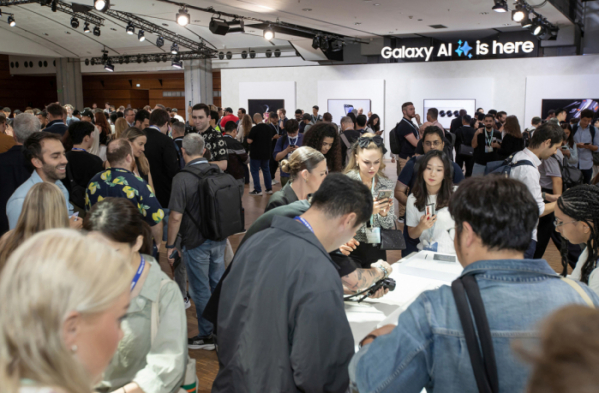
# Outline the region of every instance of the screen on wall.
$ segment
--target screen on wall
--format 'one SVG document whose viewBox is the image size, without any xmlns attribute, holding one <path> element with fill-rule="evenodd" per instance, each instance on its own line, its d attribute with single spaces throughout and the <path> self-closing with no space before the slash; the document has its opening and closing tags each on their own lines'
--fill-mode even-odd
<svg viewBox="0 0 599 393">
<path fill-rule="evenodd" d="M 267 112 L 275 112 L 279 109 L 285 108 L 285 100 L 281 99 L 248 99 L 248 114 L 253 117 L 254 114 L 259 113 L 262 115 Z"/>
<path fill-rule="evenodd" d="M 449 129 L 451 125 L 452 120 L 459 116 L 459 111 L 464 108 L 471 117 L 476 111 L 476 99 L 424 99 L 424 110 L 422 114 L 422 122 L 426 122 L 426 114 L 429 108 L 436 108 L 439 112 L 438 117 L 438 121 L 442 124 L 444 128 Z"/>
<path fill-rule="evenodd" d="M 582 110 L 590 109 L 594 112 L 596 117 L 599 110 L 599 99 L 542 99 L 542 113 L 541 115 L 542 119 L 547 119 L 549 110 L 554 110 L 564 108 L 567 112 L 567 117 L 566 121 L 569 121 L 574 118 L 579 118 Z"/>
<path fill-rule="evenodd" d="M 342 117 L 346 116 L 350 112 L 354 109 L 358 110 L 363 108 L 363 114 L 366 115 L 371 111 L 371 99 L 329 99 L 327 111 L 332 115 L 333 122 L 339 124 Z M 322 115 L 322 109 L 320 113 Z"/>
</svg>

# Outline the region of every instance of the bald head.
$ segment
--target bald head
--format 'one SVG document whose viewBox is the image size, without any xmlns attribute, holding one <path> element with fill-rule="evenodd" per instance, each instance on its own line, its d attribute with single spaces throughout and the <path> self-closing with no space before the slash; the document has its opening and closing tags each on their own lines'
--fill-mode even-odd
<svg viewBox="0 0 599 393">
<path fill-rule="evenodd" d="M 112 168 L 123 168 L 128 170 L 132 170 L 132 163 L 134 162 L 132 148 L 129 141 L 126 139 L 119 138 L 110 142 L 107 146 L 106 153 L 107 160 Z"/>
</svg>

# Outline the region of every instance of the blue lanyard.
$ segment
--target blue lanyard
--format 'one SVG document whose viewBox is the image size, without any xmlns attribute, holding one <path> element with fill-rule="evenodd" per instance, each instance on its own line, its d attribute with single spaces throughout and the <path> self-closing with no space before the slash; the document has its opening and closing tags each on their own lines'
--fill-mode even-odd
<svg viewBox="0 0 599 393">
<path fill-rule="evenodd" d="M 303 218 L 299 216 L 297 216 L 293 219 L 298 220 L 304 225 L 313 233 L 314 233 L 314 231 L 311 225 Z"/>
<path fill-rule="evenodd" d="M 131 284 L 131 293 L 137 284 L 145 267 L 145 263 L 146 263 L 144 258 L 142 254 L 140 264 L 135 276 L 134 277 Z"/>
<path fill-rule="evenodd" d="M 293 146 L 297 145 L 297 142 L 299 138 L 299 136 L 297 136 L 294 138 L 288 137 L 288 144 L 291 145 L 295 145 Z"/>
<path fill-rule="evenodd" d="M 73 147 L 72 150 L 73 151 L 82 151 L 86 152 L 86 150 L 81 148 L 77 148 Z"/>
</svg>

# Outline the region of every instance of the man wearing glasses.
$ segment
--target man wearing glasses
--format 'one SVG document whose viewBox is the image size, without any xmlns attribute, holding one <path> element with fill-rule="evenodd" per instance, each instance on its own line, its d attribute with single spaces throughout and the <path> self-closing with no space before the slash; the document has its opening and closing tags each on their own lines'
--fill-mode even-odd
<svg viewBox="0 0 599 393">
<path fill-rule="evenodd" d="M 418 161 L 421 156 L 414 156 L 406 162 L 406 164 L 399 176 L 396 185 L 394 195 L 401 205 L 405 206 L 409 195 L 410 195 L 418 173 Z M 432 150 L 443 151 L 445 144 L 443 138 L 443 131 L 439 128 L 435 126 L 429 126 L 424 130 L 422 147 L 425 154 Z M 405 230 L 404 237 L 406 241 L 406 249 L 402 251 L 402 256 L 406 256 L 413 252 L 418 251 L 417 247 L 419 239 L 411 239 Z M 453 167 L 452 171 L 453 182 L 456 186 L 465 178 L 461 169 L 455 162 L 452 162 Z"/>
</svg>

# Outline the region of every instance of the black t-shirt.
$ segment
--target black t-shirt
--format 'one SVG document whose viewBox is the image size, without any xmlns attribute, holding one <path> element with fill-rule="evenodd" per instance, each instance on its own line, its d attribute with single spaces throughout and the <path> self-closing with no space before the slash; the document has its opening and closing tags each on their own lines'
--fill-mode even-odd
<svg viewBox="0 0 599 393">
<path fill-rule="evenodd" d="M 254 126 L 251 130 L 247 138 L 251 140 L 250 149 L 250 158 L 258 160 L 266 160 L 270 159 L 271 153 L 272 139 L 275 134 L 274 128 L 266 124 L 262 123 Z"/>
<path fill-rule="evenodd" d="M 397 135 L 401 144 L 400 158 L 405 159 L 414 155 L 417 148 L 404 138 L 412 133 L 417 140 L 418 138 L 418 130 L 416 125 L 409 120 L 404 117 L 401 122 L 397 126 Z"/>
<path fill-rule="evenodd" d="M 86 189 L 90 181 L 96 174 L 103 171 L 103 161 L 97 156 L 84 151 L 73 150 L 66 153 L 69 168 L 76 183 Z M 69 192 L 71 192 L 71 188 L 68 176 L 61 180 Z"/>
<path fill-rule="evenodd" d="M 489 134 L 486 133 L 484 128 L 481 133 L 477 136 L 478 146 L 474 150 L 474 162 L 480 165 L 485 165 L 489 162 L 498 161 L 500 160 L 498 153 L 499 149 L 493 148 L 493 151 L 489 153 L 485 153 L 485 146 L 490 146 L 489 141 Z M 498 142 L 501 142 L 501 134 L 498 130 L 494 130 L 491 138 L 496 138 Z"/>
</svg>

